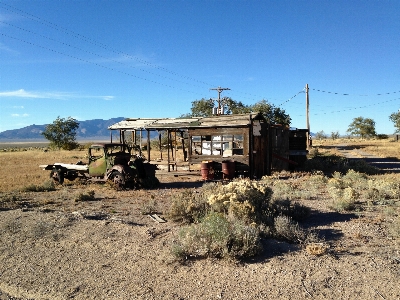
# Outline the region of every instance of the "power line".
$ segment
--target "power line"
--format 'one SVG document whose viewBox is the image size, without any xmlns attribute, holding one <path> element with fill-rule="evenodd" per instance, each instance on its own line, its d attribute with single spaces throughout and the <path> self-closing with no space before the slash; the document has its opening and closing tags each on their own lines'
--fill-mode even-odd
<svg viewBox="0 0 400 300">
<path fill-rule="evenodd" d="M 91 51 L 85 50 L 81 48 L 66 43 L 34 32 L 6 22 L 0 20 L 0 23 L 2 23 L 13 27 L 26 32 L 32 34 L 39 36 L 46 39 L 60 44 L 80 51 L 85 52 L 92 55 L 108 60 L 124 66 L 128 66 L 128 67 L 137 69 L 143 72 L 145 72 L 165 79 L 169 79 L 178 82 L 189 85 L 189 83 L 168 77 L 146 70 L 130 65 L 128 65 L 122 62 L 118 61 L 117 60 L 108 58 L 102 55 L 100 55 Z M 199 85 L 196 86 L 200 87 Z"/>
<path fill-rule="evenodd" d="M 152 80 L 147 79 L 130 73 L 118 70 L 114 68 L 108 67 L 95 62 L 92 62 L 88 60 L 84 59 L 68 54 L 64 53 L 60 51 L 56 50 L 33 43 L 28 41 L 13 37 L 9 35 L 2 33 L 0 33 L 2 35 L 9 38 L 28 44 L 37 47 L 56 53 L 87 63 L 95 65 L 99 67 L 117 72 L 126 75 L 143 80 L 150 82 L 167 87 L 195 94 L 195 92 L 186 90 L 172 86 L 172 85 L 165 84 Z"/>
<path fill-rule="evenodd" d="M 320 112 L 311 114 L 315 116 L 320 115 L 324 115 L 338 113 L 343 113 L 348 111 L 352 111 L 360 109 L 368 108 L 369 107 L 382 105 L 382 104 L 400 100 L 400 98 L 397 98 L 393 99 L 379 102 L 375 102 L 372 104 L 362 106 L 354 107 L 350 107 L 346 109 L 337 110 L 333 111 L 321 112 L 321 110 L 317 110 Z M 300 116 L 304 116 L 302 113 L 301 115 L 297 115 Z"/>
<path fill-rule="evenodd" d="M 300 91 L 296 94 L 279 105 L 280 106 L 281 106 L 286 103 L 290 101 L 300 94 L 303 93 L 305 93 L 305 88 L 302 88 L 304 89 Z"/>
<path fill-rule="evenodd" d="M 371 95 L 365 94 L 354 94 L 344 93 L 334 92 L 317 89 L 311 89 L 314 91 L 331 94 L 345 96 L 367 96 L 365 97 L 373 96 L 378 96 L 389 95 L 393 94 L 400 93 L 400 91 L 388 92 L 384 93 L 370 94 Z"/>
<path fill-rule="evenodd" d="M 112 52 L 113 53 L 122 55 L 128 59 L 135 60 L 149 66 L 176 76 L 180 77 L 210 86 L 210 84 L 196 79 L 188 76 L 184 76 L 179 74 L 157 65 L 151 63 L 147 61 L 115 49 L 105 44 L 83 35 L 75 32 L 63 27 L 48 21 L 7 4 L 0 2 L 0 4 L 6 6 L 5 9 L 10 11 L 11 10 L 18 11 L 20 16 L 24 16 L 43 25 L 50 27 L 58 31 L 64 32 L 66 34 L 74 37 L 96 46 Z"/>
<path fill-rule="evenodd" d="M 209 86 L 213 84 L 204 82 L 188 76 L 182 75 L 172 71 L 160 66 L 153 64 L 143 59 L 136 57 L 115 49 L 105 44 L 86 36 L 63 27 L 54 23 L 45 20 L 39 17 L 17 8 L 5 3 L 1 2 L 0 1 L 0 5 L 3 5 L 3 8 L 7 10 L 30 19 L 41 24 L 49 27 L 73 37 L 84 41 L 88 43 L 109 51 L 116 54 L 122 55 L 127 58 L 131 60 L 135 60 L 148 66 L 156 69 L 184 79 L 192 81 L 205 85 Z M 257 101 L 256 96 L 260 99 L 264 99 L 265 97 L 235 90 L 238 94 L 246 95 L 242 97 L 244 98 Z M 181 83 L 190 84 L 178 80 L 169 78 L 155 73 L 138 68 L 139 70 L 164 78 L 170 79 Z M 92 52 L 81 49 L 65 43 L 53 40 L 68 46 L 100 57 L 105 58 L 104 56 L 98 55 Z M 6 24 L 13 26 L 22 30 L 36 34 L 28 30 L 9 24 L 5 22 L 1 21 Z M 125 65 L 124 63 L 113 60 L 112 61 Z M 52 39 L 39 34 L 39 35 L 48 39 L 52 40 Z M 140 78 L 139 75 L 135 77 Z"/>
</svg>

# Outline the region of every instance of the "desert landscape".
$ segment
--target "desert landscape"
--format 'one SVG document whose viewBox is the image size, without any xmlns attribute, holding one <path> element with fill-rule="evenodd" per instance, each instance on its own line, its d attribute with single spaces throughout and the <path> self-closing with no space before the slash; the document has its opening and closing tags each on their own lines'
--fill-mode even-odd
<svg viewBox="0 0 400 300">
<path fill-rule="evenodd" d="M 225 185 L 229 183 L 204 182 L 199 172 L 174 172 L 156 171 L 161 185 L 156 189 L 115 191 L 110 185 L 73 181 L 52 187 L 49 181 L 49 172 L 39 169 L 39 165 L 56 161 L 68 163 L 85 160 L 85 151 L 43 151 L 43 146 L 27 145 L 1 147 L 0 158 L 2 169 L 0 173 L 0 299 L 323 299 L 400 299 L 400 206 L 400 174 L 396 167 L 400 158 L 400 144 L 393 140 L 344 140 L 314 140 L 309 159 L 329 157 L 326 161 L 343 156 L 344 149 L 355 158 L 363 159 L 363 153 L 391 159 L 395 167 L 384 173 L 366 175 L 360 171 L 330 172 L 315 169 L 322 161 L 314 161 L 309 170 L 277 172 L 256 182 L 272 188 L 274 199 L 289 200 L 307 209 L 308 214 L 298 222 L 300 233 L 306 232 L 308 237 L 297 241 L 277 234 L 261 235 L 258 241 L 262 250 L 254 256 L 240 258 L 177 252 L 175 246 L 182 241 L 181 229 L 187 226 L 199 225 L 181 221 L 171 210 L 185 191 L 201 194 L 204 185 Z M 355 165 L 359 168 L 367 169 L 366 165 Z"/>
</svg>

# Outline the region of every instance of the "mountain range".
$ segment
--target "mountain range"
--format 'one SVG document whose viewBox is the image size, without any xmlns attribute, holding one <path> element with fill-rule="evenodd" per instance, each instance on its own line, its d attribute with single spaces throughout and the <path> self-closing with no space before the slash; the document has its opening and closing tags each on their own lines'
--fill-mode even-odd
<svg viewBox="0 0 400 300">
<path fill-rule="evenodd" d="M 110 130 L 107 128 L 112 125 L 127 118 L 122 117 L 117 117 L 106 120 L 100 119 L 96 119 L 83 121 L 79 121 L 79 127 L 77 131 L 77 140 L 100 139 L 110 139 Z M 0 132 L 0 140 L 16 141 L 27 140 L 44 140 L 44 137 L 41 133 L 44 131 L 47 124 L 43 125 L 34 125 L 27 126 L 20 129 L 8 130 Z"/>
</svg>

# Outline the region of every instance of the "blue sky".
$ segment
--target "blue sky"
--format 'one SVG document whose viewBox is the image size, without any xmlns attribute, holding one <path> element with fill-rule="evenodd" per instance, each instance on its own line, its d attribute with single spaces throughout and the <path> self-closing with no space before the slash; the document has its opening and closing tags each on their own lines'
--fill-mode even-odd
<svg viewBox="0 0 400 300">
<path fill-rule="evenodd" d="M 376 132 L 390 134 L 395 130 L 388 116 L 400 109 L 400 0 L 292 1 L 223 1 L 186 1 L 170 0 L 158 1 L 30 0 L 0 0 L 0 131 L 20 128 L 33 124 L 49 124 L 58 116 L 65 117 L 70 116 L 78 120 L 107 119 L 114 117 L 177 117 L 190 111 L 192 100 L 215 98 L 218 94 L 211 89 L 219 86 L 232 89 L 221 94 L 246 104 L 253 104 L 263 99 L 285 110 L 292 117 L 292 127 L 306 128 L 305 85 L 309 85 L 311 132 L 323 131 L 328 134 L 335 130 L 345 134 L 349 124 L 357 117 L 372 118 L 376 123 Z"/>
</svg>

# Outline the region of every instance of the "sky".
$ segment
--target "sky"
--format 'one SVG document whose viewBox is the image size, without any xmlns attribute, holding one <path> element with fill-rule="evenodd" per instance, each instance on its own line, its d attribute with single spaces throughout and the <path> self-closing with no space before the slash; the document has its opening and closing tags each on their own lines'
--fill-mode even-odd
<svg viewBox="0 0 400 300">
<path fill-rule="evenodd" d="M 155 1 L 133 0 L 120 1 L 104 0 L 0 0 L 0 132 L 32 125 L 49 124 L 59 116 L 63 118 L 72 117 L 78 120 L 107 119 L 115 117 L 138 118 L 178 117 L 190 112 L 193 100 L 217 98 L 216 87 L 229 88 L 220 95 L 249 105 L 264 100 L 284 110 L 292 118 L 291 127 L 307 128 L 305 86 L 309 86 L 309 120 L 311 132 L 339 133 L 343 136 L 355 117 L 374 119 L 378 134 L 393 134 L 395 129 L 388 116 L 400 110 L 400 0 L 308 0 L 245 1 L 235 0 L 161 0 Z"/>
</svg>

